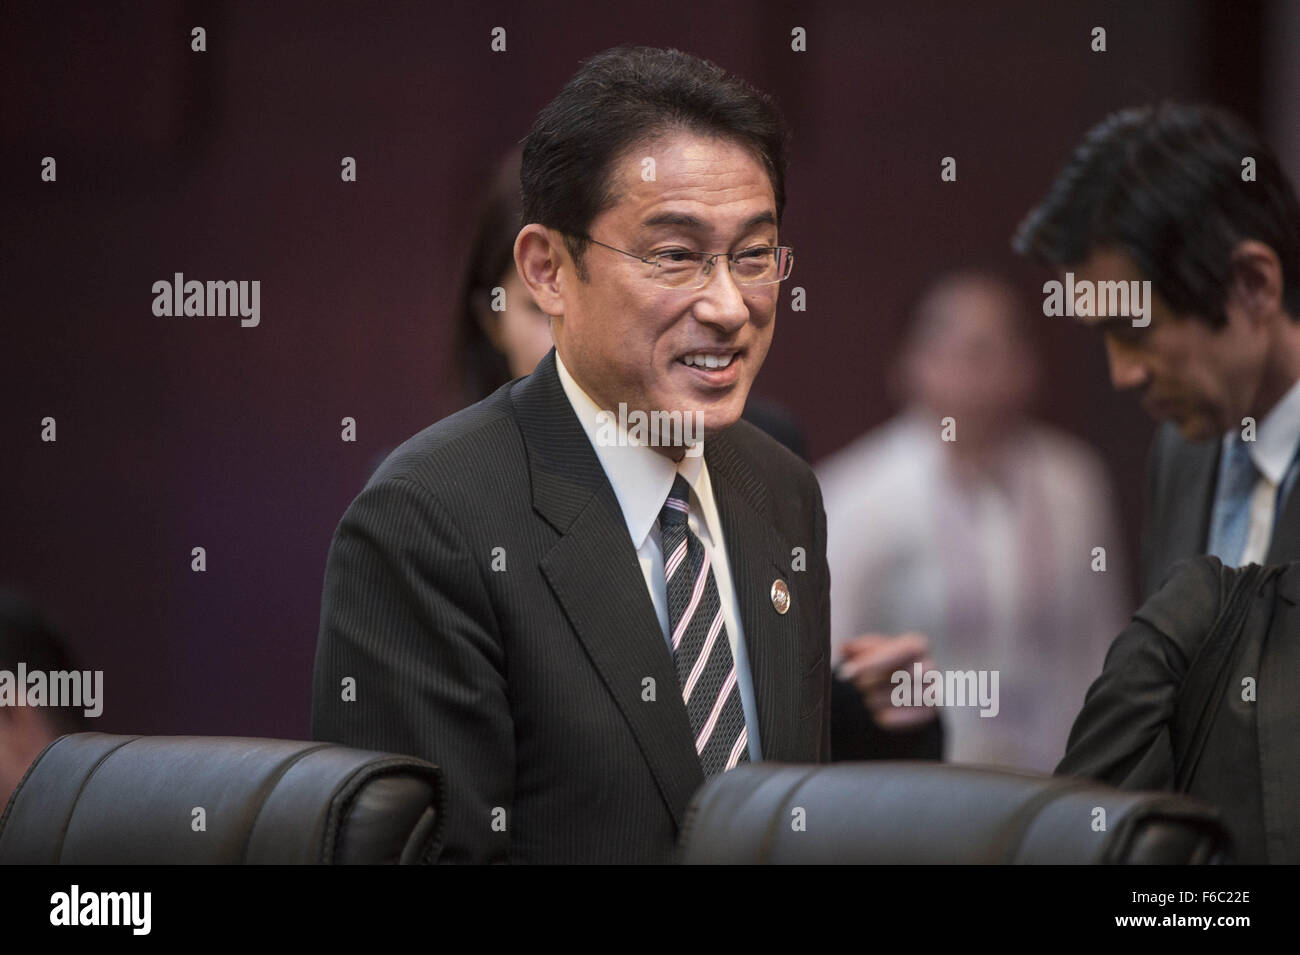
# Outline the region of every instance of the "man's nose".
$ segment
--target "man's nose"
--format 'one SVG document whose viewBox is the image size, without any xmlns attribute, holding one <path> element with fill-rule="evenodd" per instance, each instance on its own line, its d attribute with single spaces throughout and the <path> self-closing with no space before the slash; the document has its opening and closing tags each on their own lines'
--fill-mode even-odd
<svg viewBox="0 0 1300 955">
<path fill-rule="evenodd" d="M 736 284 L 727 259 L 720 257 L 713 264 L 702 296 L 693 309 L 695 317 L 701 322 L 718 325 L 727 331 L 733 331 L 749 320 L 749 308 L 744 295 L 744 289 Z"/>
<path fill-rule="evenodd" d="M 1106 345 L 1112 384 L 1114 388 L 1121 391 L 1140 387 L 1146 384 L 1150 376 L 1149 368 L 1140 354 L 1107 336 Z"/>
</svg>

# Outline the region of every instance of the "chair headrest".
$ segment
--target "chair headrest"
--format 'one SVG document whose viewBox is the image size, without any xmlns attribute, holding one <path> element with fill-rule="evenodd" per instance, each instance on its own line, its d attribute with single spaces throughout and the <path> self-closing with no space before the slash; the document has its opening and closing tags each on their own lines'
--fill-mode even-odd
<svg viewBox="0 0 1300 955">
<path fill-rule="evenodd" d="M 0 863 L 364 863 L 433 861 L 440 847 L 442 785 L 440 768 L 416 758 L 354 749 L 331 743 L 231 737 L 153 737 L 82 733 L 62 737 L 49 744 L 29 768 L 0 819 Z"/>
<path fill-rule="evenodd" d="M 1124 791 L 1080 779 L 940 763 L 882 761 L 820 765 L 761 763 L 740 767 L 709 779 L 693 797 L 679 841 L 679 860 L 690 863 L 878 863 L 882 864 L 1003 863 L 1184 863 L 1220 861 L 1230 848 L 1230 839 L 1215 809 L 1195 799 L 1171 793 Z"/>
</svg>

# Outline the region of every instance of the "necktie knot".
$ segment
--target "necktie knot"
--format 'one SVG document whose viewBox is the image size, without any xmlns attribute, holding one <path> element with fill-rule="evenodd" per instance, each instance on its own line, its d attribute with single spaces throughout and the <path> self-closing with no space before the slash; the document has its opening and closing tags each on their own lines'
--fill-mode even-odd
<svg viewBox="0 0 1300 955">
<path fill-rule="evenodd" d="M 660 521 L 661 529 L 679 526 L 685 524 L 688 515 L 690 487 L 685 478 L 679 473 L 676 477 L 660 513 Z"/>
</svg>

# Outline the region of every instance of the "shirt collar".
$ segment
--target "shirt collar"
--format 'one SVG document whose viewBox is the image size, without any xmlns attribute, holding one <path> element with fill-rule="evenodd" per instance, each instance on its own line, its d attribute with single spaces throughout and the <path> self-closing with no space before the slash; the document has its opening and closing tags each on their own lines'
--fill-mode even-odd
<svg viewBox="0 0 1300 955">
<path fill-rule="evenodd" d="M 623 428 L 619 428 L 620 441 L 616 445 L 598 441 L 602 411 L 568 372 L 557 351 L 555 362 L 562 387 L 584 431 L 587 435 L 619 502 L 634 548 L 640 550 L 657 519 L 677 474 L 681 473 L 699 497 L 700 484 L 704 471 L 702 454 L 684 456 L 678 464 L 649 446 L 634 444 Z"/>
<path fill-rule="evenodd" d="M 1280 484 L 1294 457 L 1300 440 L 1300 380 L 1296 381 L 1286 393 L 1258 424 L 1255 442 L 1247 442 L 1252 460 L 1258 470 L 1274 485 Z M 1237 432 L 1230 432 L 1226 438 L 1232 439 Z"/>
</svg>

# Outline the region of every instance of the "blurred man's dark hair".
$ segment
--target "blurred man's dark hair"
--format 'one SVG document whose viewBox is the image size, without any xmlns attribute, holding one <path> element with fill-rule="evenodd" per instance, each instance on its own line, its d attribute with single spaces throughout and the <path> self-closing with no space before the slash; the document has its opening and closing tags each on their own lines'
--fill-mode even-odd
<svg viewBox="0 0 1300 955">
<path fill-rule="evenodd" d="M 63 638 L 33 605 L 12 591 L 0 590 L 0 669 L 16 674 L 19 662 L 23 663 L 28 673 L 39 671 L 46 673 L 75 670 Z M 38 708 L 48 720 L 55 735 L 81 732 L 88 728 L 82 706 L 57 707 L 48 705 Z"/>
<path fill-rule="evenodd" d="M 1271 246 L 1282 266 L 1284 308 L 1293 318 L 1300 317 L 1300 203 L 1278 160 L 1266 144 L 1235 116 L 1213 107 L 1173 103 L 1117 111 L 1092 128 L 1053 182 L 1045 199 L 1021 223 L 1011 243 L 1017 252 L 1058 268 L 1080 264 L 1101 248 L 1126 252 L 1154 290 L 1178 314 L 1195 317 L 1218 329 L 1226 323 L 1224 308 L 1231 276 L 1231 252 L 1237 243 L 1250 238 Z M 1254 159 L 1254 181 L 1243 181 L 1243 160 Z"/>
<path fill-rule="evenodd" d="M 0 705 L 0 812 L 6 804 L 30 765 L 47 745 L 62 735 L 81 732 L 88 728 L 83 708 L 79 706 L 31 705 L 19 705 L 16 698 L 11 705 Z M 62 638 L 42 615 L 27 601 L 12 592 L 0 590 L 0 671 L 7 671 L 6 682 L 17 684 L 21 676 L 20 663 L 28 674 L 39 672 L 49 674 L 74 670 Z M 15 687 L 18 694 L 25 694 L 28 684 Z"/>
<path fill-rule="evenodd" d="M 524 143 L 521 174 L 524 223 L 538 223 L 561 232 L 581 280 L 587 281 L 582 259 L 588 242 L 582 237 L 598 214 L 618 200 L 611 186 L 613 163 L 630 147 L 650 143 L 665 133 L 679 131 L 722 137 L 748 147 L 767 172 L 773 190 L 778 224 L 784 210 L 787 130 L 778 108 L 770 97 L 709 61 L 672 49 L 618 47 L 590 57 L 550 104 L 542 110 Z"/>
<path fill-rule="evenodd" d="M 513 249 L 516 237 L 523 224 L 519 182 L 521 153 L 516 149 L 505 158 L 498 167 L 481 201 L 473 228 L 468 260 L 462 278 L 456 305 L 453 351 L 455 372 L 459 379 L 462 401 L 472 403 L 482 399 L 511 378 L 507 357 L 494 345 L 483 326 L 483 315 L 489 313 L 492 290 L 502 284 L 504 276 L 515 270 Z"/>
</svg>

